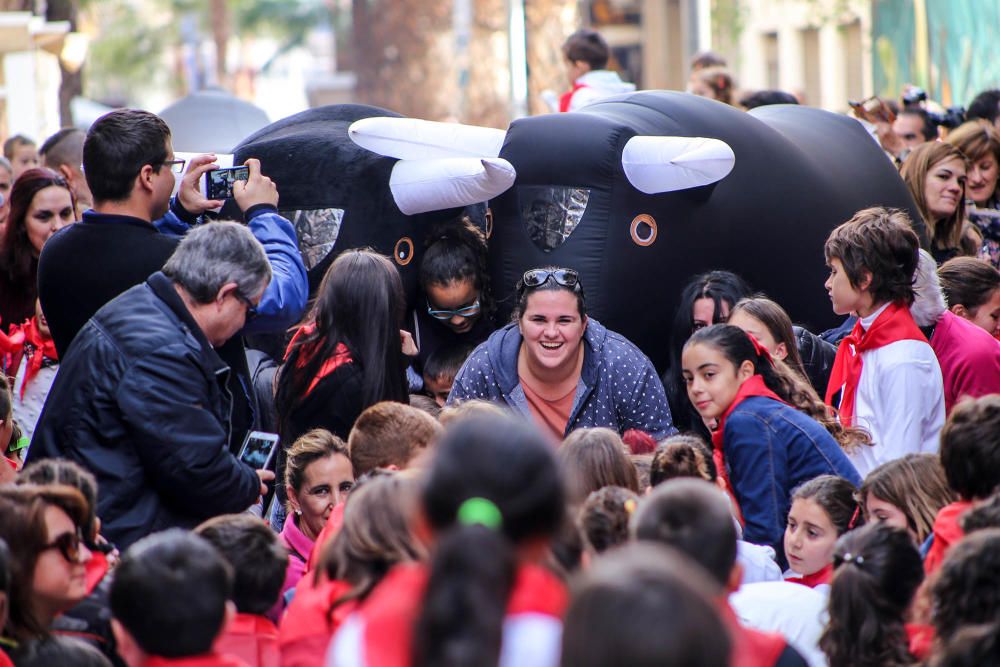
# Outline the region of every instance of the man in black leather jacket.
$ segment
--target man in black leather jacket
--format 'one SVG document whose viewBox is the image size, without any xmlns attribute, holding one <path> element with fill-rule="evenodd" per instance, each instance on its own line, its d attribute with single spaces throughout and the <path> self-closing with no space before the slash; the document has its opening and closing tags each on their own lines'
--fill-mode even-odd
<svg viewBox="0 0 1000 667">
<path fill-rule="evenodd" d="M 216 223 L 191 230 L 160 272 L 106 304 L 80 331 L 62 362 L 35 432 L 27 460 L 53 457 L 72 459 L 95 474 L 101 493 L 97 512 L 103 522 L 102 533 L 123 550 L 147 534 L 175 526 L 190 527 L 211 516 L 247 509 L 266 488 L 263 481 L 274 478 L 270 471 L 255 471 L 235 458 L 228 448 L 232 397 L 226 385 L 230 370 L 215 351 L 251 319 L 271 277 L 271 268 L 262 246 L 247 228 L 236 223 Z"/>
</svg>

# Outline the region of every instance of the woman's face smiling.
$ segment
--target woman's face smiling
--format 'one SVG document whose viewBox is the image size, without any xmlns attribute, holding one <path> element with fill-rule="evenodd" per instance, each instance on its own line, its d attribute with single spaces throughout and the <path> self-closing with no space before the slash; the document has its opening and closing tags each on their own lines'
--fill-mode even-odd
<svg viewBox="0 0 1000 667">
<path fill-rule="evenodd" d="M 997 180 L 1000 173 L 996 159 L 992 152 L 988 152 L 978 160 L 971 162 L 967 175 L 968 196 L 974 201 L 976 205 L 981 207 L 985 205 L 993 195 L 997 185 Z"/>
<path fill-rule="evenodd" d="M 738 370 L 734 365 L 717 347 L 703 343 L 685 346 L 682 356 L 682 371 L 690 401 L 703 419 L 718 419 L 723 415 L 732 403 L 742 384 L 754 374 L 754 365 L 749 361 L 744 361 Z"/>
<path fill-rule="evenodd" d="M 519 320 L 519 328 L 523 338 L 522 347 L 531 368 L 550 370 L 565 368 L 576 364 L 587 323 L 586 316 L 580 316 L 576 294 L 566 289 L 548 289 L 533 291 L 527 298 L 525 309 Z"/>
</svg>

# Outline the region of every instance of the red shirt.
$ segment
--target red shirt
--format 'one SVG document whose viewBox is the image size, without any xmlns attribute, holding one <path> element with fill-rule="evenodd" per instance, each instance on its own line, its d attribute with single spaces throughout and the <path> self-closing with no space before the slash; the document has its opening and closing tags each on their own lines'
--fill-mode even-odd
<svg viewBox="0 0 1000 667">
<path fill-rule="evenodd" d="M 263 616 L 241 613 L 237 613 L 221 635 L 217 639 L 214 647 L 216 652 L 237 658 L 251 667 L 279 667 L 278 629 L 271 621 Z"/>
<path fill-rule="evenodd" d="M 971 502 L 959 501 L 945 506 L 939 512 L 935 520 L 933 528 L 933 543 L 924 561 L 925 574 L 930 575 L 940 567 L 950 547 L 961 539 L 964 533 L 958 523 L 959 518 L 972 506 Z"/>
<path fill-rule="evenodd" d="M 328 646 L 333 635 L 347 616 L 358 607 L 353 600 L 339 605 L 330 612 L 334 602 L 350 591 L 352 587 L 344 581 L 324 581 L 314 587 L 304 586 L 298 588 L 280 625 L 278 638 L 282 667 L 323 667 Z"/>
</svg>

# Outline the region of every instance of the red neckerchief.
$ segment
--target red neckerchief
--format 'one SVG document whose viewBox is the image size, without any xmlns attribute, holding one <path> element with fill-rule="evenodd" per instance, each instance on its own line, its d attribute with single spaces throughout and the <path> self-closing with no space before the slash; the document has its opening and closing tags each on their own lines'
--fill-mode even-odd
<svg viewBox="0 0 1000 667">
<path fill-rule="evenodd" d="M 713 459 L 715 463 L 718 476 L 722 479 L 731 498 L 740 524 L 745 525 L 741 510 L 725 466 L 724 443 L 725 420 L 737 406 L 746 398 L 758 396 L 770 398 L 785 403 L 779 396 L 766 386 L 762 375 L 755 374 L 741 385 L 731 404 L 719 419 L 717 429 L 712 433 L 713 451 Z"/>
<path fill-rule="evenodd" d="M 575 92 L 581 88 L 587 87 L 587 84 L 574 83 L 572 89 L 561 96 L 559 102 L 559 112 L 566 112 L 570 111 L 570 106 L 572 98 Z"/>
<path fill-rule="evenodd" d="M 91 551 L 91 557 L 85 565 L 85 573 L 86 589 L 87 595 L 90 595 L 108 572 L 110 568 L 106 554 L 97 550 Z"/>
<path fill-rule="evenodd" d="M 31 318 L 21 327 L 25 337 L 24 351 L 27 356 L 25 373 L 20 392 L 20 396 L 23 401 L 26 388 L 41 369 L 45 360 L 58 363 L 58 354 L 52 337 L 44 338 L 39 329 L 35 318 Z"/>
<path fill-rule="evenodd" d="M 376 588 L 360 608 L 360 614 L 364 622 L 364 654 L 368 665 L 380 667 L 408 667 L 411 662 L 411 645 L 413 632 L 421 607 L 430 572 L 425 564 L 406 564 L 395 567 Z M 517 568 L 514 585 L 507 603 L 507 615 L 534 613 L 562 618 L 568 603 L 568 595 L 563 583 L 539 565 L 523 564 Z"/>
<path fill-rule="evenodd" d="M 908 648 L 910 653 L 919 660 L 927 660 L 930 656 L 932 652 L 935 635 L 934 626 L 924 624 L 906 623 L 905 628 L 908 640 Z"/>
<path fill-rule="evenodd" d="M 286 349 L 285 360 L 286 362 L 297 344 L 303 348 L 295 368 L 302 368 L 310 361 L 318 346 L 319 340 L 306 341 L 302 339 L 316 332 L 316 323 L 309 323 L 300 327 L 293 336 Z M 333 372 L 342 365 L 353 362 L 350 352 L 344 343 L 337 343 L 333 356 L 325 360 L 316 375 L 312 380 L 303 397 L 308 396 L 311 392 L 322 379 Z"/>
<path fill-rule="evenodd" d="M 927 342 L 926 338 L 914 321 L 908 307 L 902 303 L 894 302 L 883 311 L 865 332 L 859 319 L 851 333 L 842 340 L 839 346 L 831 372 L 825 399 L 827 404 L 833 406 L 833 398 L 837 392 L 843 390 L 839 410 L 839 418 L 844 426 L 851 426 L 855 408 L 856 392 L 862 371 L 862 353 L 882 347 L 901 340 L 915 340 Z"/>
<path fill-rule="evenodd" d="M 798 577 L 786 578 L 785 581 L 802 585 L 812 588 L 822 584 L 831 584 L 833 573 L 833 565 L 829 564 L 815 573 Z"/>
</svg>

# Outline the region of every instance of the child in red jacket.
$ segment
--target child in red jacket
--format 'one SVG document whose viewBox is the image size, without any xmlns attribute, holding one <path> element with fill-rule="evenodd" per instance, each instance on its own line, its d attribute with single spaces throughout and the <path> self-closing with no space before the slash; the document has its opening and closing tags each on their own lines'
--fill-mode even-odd
<svg viewBox="0 0 1000 667">
<path fill-rule="evenodd" d="M 249 514 L 219 516 L 208 520 L 195 529 L 195 533 L 204 538 L 215 547 L 233 568 L 234 580 L 232 599 L 236 608 L 236 614 L 213 645 L 218 652 L 238 657 L 252 667 L 277 667 L 279 663 L 278 628 L 265 615 L 277 602 L 284 581 L 289 559 L 288 553 L 276 534 L 260 519 Z"/>
</svg>

